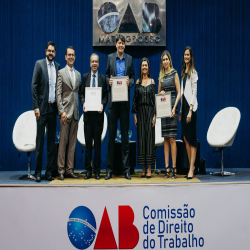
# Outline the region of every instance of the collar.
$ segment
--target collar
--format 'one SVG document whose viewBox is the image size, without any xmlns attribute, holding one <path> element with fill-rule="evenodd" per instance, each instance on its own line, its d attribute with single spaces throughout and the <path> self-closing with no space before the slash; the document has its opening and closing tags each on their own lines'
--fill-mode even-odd
<svg viewBox="0 0 250 250">
<path fill-rule="evenodd" d="M 123 59 L 125 60 L 125 53 L 123 53 L 123 58 L 120 59 L 117 54 L 117 51 L 116 54 L 116 59 L 124 60 Z"/>
<path fill-rule="evenodd" d="M 98 71 L 95 73 L 92 72 L 92 69 L 91 72 L 91 76 L 92 78 L 94 73 L 95 74 L 97 78 L 98 74 Z"/>
<path fill-rule="evenodd" d="M 53 67 L 55 65 L 54 62 L 54 60 L 51 62 L 47 59 L 47 56 L 46 59 L 47 65 L 51 65 L 49 64 L 52 63 Z"/>
<path fill-rule="evenodd" d="M 71 70 L 71 69 L 67 64 L 66 66 L 69 71 Z M 73 72 L 75 70 L 73 66 Z"/>
</svg>

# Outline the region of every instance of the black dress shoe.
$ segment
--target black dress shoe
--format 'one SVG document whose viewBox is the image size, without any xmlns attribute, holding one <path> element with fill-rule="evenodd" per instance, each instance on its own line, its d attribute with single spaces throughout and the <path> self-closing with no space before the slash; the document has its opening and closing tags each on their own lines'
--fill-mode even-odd
<svg viewBox="0 0 250 250">
<path fill-rule="evenodd" d="M 92 175 L 92 172 L 88 171 L 87 171 L 85 176 L 84 179 L 90 179 Z"/>
<path fill-rule="evenodd" d="M 126 173 L 125 176 L 126 179 L 131 180 L 131 177 L 129 173 Z"/>
<path fill-rule="evenodd" d="M 69 173 L 71 174 L 67 174 L 66 177 L 67 178 L 71 178 L 75 179 L 79 178 L 79 176 L 73 173 Z"/>
<path fill-rule="evenodd" d="M 112 178 L 112 174 L 113 173 L 107 172 L 105 178 L 105 180 L 108 180 Z"/>
<path fill-rule="evenodd" d="M 60 180 L 64 180 L 64 175 L 63 174 L 59 174 L 58 180 L 59 179 Z"/>
<path fill-rule="evenodd" d="M 54 177 L 50 176 L 46 176 L 45 178 L 49 181 L 53 181 L 54 179 Z"/>
<path fill-rule="evenodd" d="M 41 182 L 41 172 L 37 172 L 36 175 L 36 182 Z"/>
<path fill-rule="evenodd" d="M 141 178 L 145 178 L 146 177 L 145 173 L 144 176 L 142 173 Z"/>
<path fill-rule="evenodd" d="M 97 172 L 95 174 L 95 179 L 99 180 L 100 178 L 100 174 L 101 173 Z"/>
</svg>

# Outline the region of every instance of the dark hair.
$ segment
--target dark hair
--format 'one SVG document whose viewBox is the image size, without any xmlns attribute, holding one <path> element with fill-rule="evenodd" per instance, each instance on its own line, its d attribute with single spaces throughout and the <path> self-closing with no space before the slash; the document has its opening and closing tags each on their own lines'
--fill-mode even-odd
<svg viewBox="0 0 250 250">
<path fill-rule="evenodd" d="M 50 45 L 54 47 L 56 52 L 56 44 L 54 42 L 50 41 L 49 41 L 46 46 L 46 51 Z"/>
<path fill-rule="evenodd" d="M 65 55 L 67 55 L 67 50 L 70 49 L 74 50 L 74 52 L 75 54 L 75 49 L 72 47 L 74 46 L 69 46 L 66 48 L 66 52 Z"/>
<path fill-rule="evenodd" d="M 142 64 L 145 60 L 146 61 L 148 65 L 148 71 L 147 75 L 150 79 L 151 78 L 150 73 L 150 69 L 149 60 L 148 59 L 144 57 L 141 61 L 140 65 L 139 76 L 139 83 L 141 86 L 142 80 L 142 72 L 141 70 Z"/>
<path fill-rule="evenodd" d="M 119 40 L 120 38 L 121 40 L 121 41 L 125 43 L 125 38 L 123 34 L 117 34 L 116 37 L 116 44 Z"/>
<path fill-rule="evenodd" d="M 184 60 L 184 55 L 186 50 L 189 50 L 190 54 L 190 61 L 188 73 L 188 80 L 191 76 L 191 73 L 194 69 L 196 72 L 195 66 L 193 54 L 192 48 L 189 46 L 187 46 L 184 51 L 182 61 L 182 63 L 181 76 L 183 80 L 185 76 L 186 64 Z"/>
</svg>

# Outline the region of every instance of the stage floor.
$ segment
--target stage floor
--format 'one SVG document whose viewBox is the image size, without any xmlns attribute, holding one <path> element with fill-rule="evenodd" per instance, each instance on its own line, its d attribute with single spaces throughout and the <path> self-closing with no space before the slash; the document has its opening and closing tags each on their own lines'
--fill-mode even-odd
<svg viewBox="0 0 250 250">
<path fill-rule="evenodd" d="M 187 180 L 183 175 L 177 175 L 177 179 L 173 179 L 171 178 L 165 179 L 163 174 L 158 174 L 152 173 L 152 178 L 148 179 L 139 177 L 141 176 L 141 171 L 136 171 L 131 180 L 127 180 L 122 176 L 113 176 L 113 178 L 107 181 L 104 179 L 105 175 L 105 171 L 102 172 L 100 180 L 95 180 L 94 177 L 88 180 L 84 180 L 84 174 L 80 174 L 80 178 L 75 180 L 66 178 L 63 182 L 55 178 L 55 180 L 50 182 L 42 178 L 42 182 L 38 183 L 33 180 L 27 179 L 20 180 L 19 178 L 27 173 L 27 171 L 4 171 L 0 172 L 0 187 L 9 186 L 56 186 L 54 187 L 63 186 L 126 186 L 137 185 L 141 186 L 150 185 L 160 185 L 164 186 L 171 185 L 186 185 L 193 184 L 191 185 L 214 184 L 243 183 L 250 183 L 250 169 L 226 169 L 225 171 L 235 172 L 235 175 L 231 176 L 225 176 L 223 177 L 210 175 L 210 172 L 214 172 L 220 169 L 207 169 L 207 175 L 198 175 L 191 180 Z M 43 171 L 42 176 L 45 175 Z M 76 173 L 80 173 L 77 170 Z"/>
</svg>

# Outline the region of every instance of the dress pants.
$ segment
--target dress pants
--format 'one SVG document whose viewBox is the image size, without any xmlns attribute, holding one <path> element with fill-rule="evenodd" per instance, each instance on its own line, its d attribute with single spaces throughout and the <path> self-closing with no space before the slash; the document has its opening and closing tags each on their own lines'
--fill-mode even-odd
<svg viewBox="0 0 250 250">
<path fill-rule="evenodd" d="M 94 158 L 94 169 L 95 173 L 100 173 L 101 157 L 101 136 L 103 129 L 103 122 L 98 122 L 98 115 L 100 115 L 96 112 L 88 112 L 88 117 L 87 122 L 84 123 L 84 130 L 86 147 L 85 160 L 85 169 L 90 172 L 92 172 L 91 162 L 92 160 L 92 141 L 94 138 L 94 147 L 95 151 Z"/>
<path fill-rule="evenodd" d="M 129 111 L 126 106 L 126 102 L 116 102 L 118 103 L 113 103 L 111 108 L 108 109 L 108 119 L 109 137 L 108 144 L 107 165 L 107 170 L 105 171 L 112 173 L 112 172 L 114 168 L 114 157 L 115 141 L 117 129 L 117 124 L 118 118 L 120 121 L 121 134 L 122 148 L 122 155 L 123 173 L 130 173 L 129 158 L 129 142 L 128 138 L 129 122 Z"/>
<path fill-rule="evenodd" d="M 43 154 L 44 144 L 45 126 L 47 130 L 47 163 L 45 176 L 51 176 L 54 169 L 56 163 L 55 148 L 55 144 L 56 124 L 56 120 L 57 112 L 56 103 L 55 103 L 50 106 L 48 105 L 46 113 L 42 115 L 40 115 L 40 117 L 37 121 L 37 126 L 36 147 L 36 167 L 35 174 L 42 171 L 42 166 Z"/>
<path fill-rule="evenodd" d="M 60 136 L 58 154 L 58 162 L 57 160 L 58 168 L 58 173 L 60 174 L 64 174 L 65 172 L 65 163 L 66 151 L 67 141 L 68 143 L 68 153 L 67 157 L 66 174 L 70 174 L 73 173 L 74 165 L 74 157 L 76 144 L 78 125 L 78 121 L 73 118 L 73 115 L 71 118 L 67 120 L 66 124 L 63 123 L 61 119 L 60 120 Z"/>
</svg>

